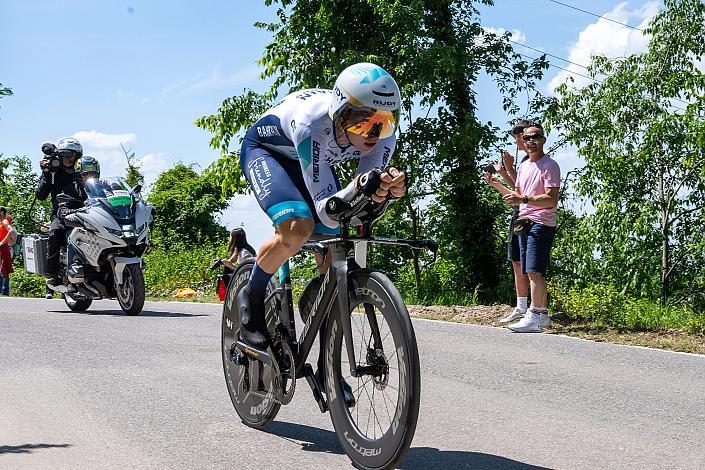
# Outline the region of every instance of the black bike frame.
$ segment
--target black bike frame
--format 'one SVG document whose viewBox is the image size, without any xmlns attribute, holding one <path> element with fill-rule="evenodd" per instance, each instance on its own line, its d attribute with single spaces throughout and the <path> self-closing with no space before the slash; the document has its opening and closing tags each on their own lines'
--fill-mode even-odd
<svg viewBox="0 0 705 470">
<path fill-rule="evenodd" d="M 289 333 L 290 345 L 295 357 L 296 378 L 303 377 L 306 361 L 323 321 L 328 318 L 333 309 L 333 303 L 337 297 L 350 369 L 350 373 L 354 378 L 362 375 L 357 367 L 353 342 L 349 298 L 349 282 L 351 269 L 360 269 L 354 259 L 354 242 L 378 243 L 409 246 L 414 249 L 428 249 L 435 253 L 438 245 L 432 240 L 414 240 L 383 238 L 377 238 L 369 236 L 354 236 L 314 241 L 303 244 L 302 249 L 327 256 L 329 246 L 332 257 L 332 261 L 319 289 L 300 338 L 296 341 L 296 333 L 288 261 L 284 266 L 280 287 L 273 292 L 267 300 L 276 295 L 284 302 L 277 306 L 280 313 L 280 319 Z M 369 305 L 365 305 L 365 311 L 373 331 L 375 349 L 381 349 L 382 345 L 374 309 Z"/>
</svg>

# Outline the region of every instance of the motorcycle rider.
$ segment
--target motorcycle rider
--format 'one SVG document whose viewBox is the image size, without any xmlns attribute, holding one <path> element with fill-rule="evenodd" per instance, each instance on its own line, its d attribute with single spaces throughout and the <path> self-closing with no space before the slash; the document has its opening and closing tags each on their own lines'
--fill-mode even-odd
<svg viewBox="0 0 705 470">
<path fill-rule="evenodd" d="M 85 185 L 89 179 L 99 180 L 100 176 L 100 166 L 96 159 L 90 156 L 84 156 L 80 158 L 79 162 L 76 166 L 81 180 L 84 185 L 84 193 L 85 191 Z M 72 229 L 67 227 L 66 231 L 67 247 L 67 272 L 69 279 L 84 279 L 83 266 L 79 263 L 74 261 L 74 255 L 75 251 L 73 245 L 69 239 Z M 68 215 L 80 210 L 84 206 L 72 206 L 72 208 L 62 204 L 61 203 L 57 213 L 59 219 L 63 220 Z M 72 290 L 71 285 L 68 289 Z"/>
<path fill-rule="evenodd" d="M 71 138 L 64 138 L 55 146 L 50 143 L 43 144 L 42 151 L 47 156 L 40 161 L 42 172 L 36 194 L 37 200 L 44 200 L 51 196 L 52 210 L 50 217 L 49 238 L 48 243 L 47 284 L 55 287 L 59 282 L 58 278 L 60 246 L 67 241 L 67 232 L 59 214 L 60 205 L 57 198 L 59 194 L 63 193 L 81 202 L 72 202 L 64 204 L 64 209 L 75 209 L 83 206 L 83 202 L 87 197 L 80 174 L 76 169 L 76 162 L 83 154 L 83 148 L 78 140 Z"/>
</svg>

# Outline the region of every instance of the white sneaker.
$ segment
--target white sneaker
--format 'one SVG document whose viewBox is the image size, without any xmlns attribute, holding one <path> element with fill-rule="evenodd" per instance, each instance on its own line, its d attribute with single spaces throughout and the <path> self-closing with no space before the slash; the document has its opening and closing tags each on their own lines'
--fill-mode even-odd
<svg viewBox="0 0 705 470">
<path fill-rule="evenodd" d="M 525 333 L 538 333 L 542 332 L 539 315 L 530 310 L 529 310 L 522 319 L 518 322 L 514 324 L 507 327 L 514 332 Z"/>
<path fill-rule="evenodd" d="M 552 322 L 547 312 L 542 312 L 539 316 L 539 320 L 540 328 L 543 330 L 551 327 L 552 323 Z"/>
<path fill-rule="evenodd" d="M 509 315 L 503 318 L 498 322 L 503 323 L 508 323 L 521 318 L 525 316 L 526 310 L 522 310 L 517 307 L 509 314 Z"/>
</svg>

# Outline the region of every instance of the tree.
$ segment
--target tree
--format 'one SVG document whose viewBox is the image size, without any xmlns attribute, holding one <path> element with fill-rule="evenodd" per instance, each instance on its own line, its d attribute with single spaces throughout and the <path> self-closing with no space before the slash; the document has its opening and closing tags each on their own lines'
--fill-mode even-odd
<svg viewBox="0 0 705 470">
<path fill-rule="evenodd" d="M 0 83 L 0 97 L 13 95 L 12 94 L 12 90 L 9 88 L 2 85 L 2 83 Z"/>
<path fill-rule="evenodd" d="M 43 222 L 48 221 L 51 208 L 49 201 L 36 201 L 30 214 L 31 203 L 39 180 L 39 174 L 33 171 L 31 161 L 25 156 L 16 156 L 12 158 L 3 157 L 0 153 L 0 205 L 6 206 L 10 210 L 14 225 L 20 233 L 37 232 L 38 226 L 32 221 Z"/>
<path fill-rule="evenodd" d="M 135 152 L 130 149 L 126 149 L 121 143 L 121 147 L 125 156 L 127 163 L 126 174 L 125 181 L 133 188 L 139 184 L 141 185 L 144 184 L 144 175 L 139 171 L 140 165 L 135 156 Z"/>
<path fill-rule="evenodd" d="M 529 65 L 512 51 L 508 36 L 488 33 L 480 25 L 478 12 L 471 0 L 414 0 L 381 2 L 370 0 L 266 0 L 267 5 L 277 5 L 277 23 L 255 25 L 274 33 L 274 40 L 266 47 L 260 63 L 264 68 L 263 78 L 274 78 L 269 92 L 262 96 L 248 90 L 244 95 L 226 100 L 216 114 L 199 119 L 196 124 L 213 132 L 212 146 L 221 150 L 225 156 L 211 169 L 232 192 L 242 191 L 244 186 L 240 171 L 234 168 L 237 152 L 230 149 L 231 139 L 250 125 L 279 91 L 309 87 L 331 88 L 338 73 L 347 66 L 357 62 L 372 61 L 390 71 L 401 87 L 403 98 L 403 126 L 393 163 L 408 170 L 410 185 L 408 198 L 394 214 L 403 219 L 402 227 L 413 238 L 438 237 L 444 243 L 444 254 L 454 265 L 448 288 L 471 291 L 479 284 L 485 285 L 487 297 L 491 297 L 498 282 L 497 266 L 503 262 L 494 244 L 493 228 L 498 206 L 485 204 L 477 163 L 496 140 L 499 129 L 491 123 L 477 120 L 474 85 L 481 73 L 493 77 L 504 96 L 505 111 L 517 113 L 516 96 L 532 88 L 547 64 L 543 58 Z M 434 201 L 436 218 L 433 225 L 422 219 L 425 212 L 420 208 L 430 199 Z M 419 284 L 419 258 L 415 255 L 412 259 Z M 492 4 L 490 0 L 476 3 Z"/>
<path fill-rule="evenodd" d="M 600 278 L 633 294 L 660 297 L 664 303 L 676 292 L 685 293 L 705 289 L 702 266 L 705 247 L 703 201 L 705 197 L 705 75 L 697 63 L 702 64 L 705 56 L 705 5 L 699 0 L 665 0 L 665 9 L 655 17 L 646 31 L 651 37 L 646 52 L 617 59 L 595 56 L 589 70 L 595 82 L 578 89 L 567 83 L 558 88 L 559 97 L 546 115 L 551 125 L 558 128 L 566 141 L 579 147 L 578 154 L 587 162 L 577 185 L 580 194 L 592 202 L 597 211 L 584 220 L 579 229 L 590 234 L 581 252 L 594 258 Z"/>
<path fill-rule="evenodd" d="M 1 82 L 0 84 L 0 98 L 5 97 L 3 96 L 8 96 L 12 95 L 12 90 L 9 88 L 3 86 Z"/>
<path fill-rule="evenodd" d="M 156 216 L 153 228 L 153 239 L 156 245 L 169 249 L 178 245 L 200 245 L 224 240 L 226 236 L 226 229 L 215 221 L 215 216 L 228 205 L 220 196 L 220 188 L 212 183 L 205 177 L 200 175 L 190 166 L 178 164 L 174 167 L 160 174 L 149 194 L 149 201 L 156 207 Z"/>
</svg>

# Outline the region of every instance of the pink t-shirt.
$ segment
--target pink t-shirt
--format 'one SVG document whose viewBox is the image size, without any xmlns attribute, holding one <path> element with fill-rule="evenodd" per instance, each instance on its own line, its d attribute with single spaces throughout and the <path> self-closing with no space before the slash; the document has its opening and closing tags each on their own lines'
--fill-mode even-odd
<svg viewBox="0 0 705 470">
<path fill-rule="evenodd" d="M 545 188 L 556 188 L 560 187 L 560 166 L 547 154 L 538 160 L 533 162 L 529 159 L 520 164 L 518 171 L 516 185 L 519 189 L 519 193 L 528 196 L 542 195 L 546 193 Z M 546 208 L 528 204 L 520 204 L 519 211 L 519 218 L 528 218 L 535 222 L 548 226 L 555 227 L 557 222 L 557 207 Z"/>
</svg>

